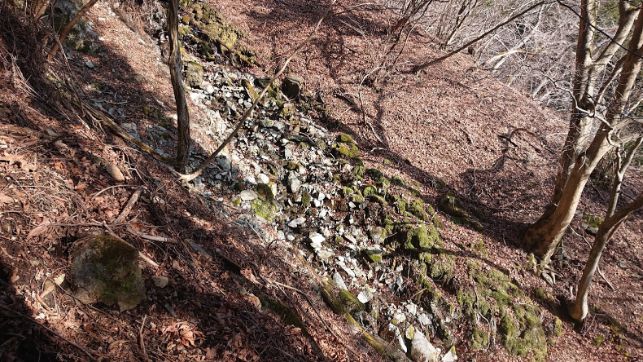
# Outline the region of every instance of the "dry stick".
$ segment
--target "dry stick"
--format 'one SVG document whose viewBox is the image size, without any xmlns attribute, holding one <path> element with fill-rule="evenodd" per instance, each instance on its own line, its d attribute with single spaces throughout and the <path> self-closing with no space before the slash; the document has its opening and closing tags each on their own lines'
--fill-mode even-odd
<svg viewBox="0 0 643 362">
<path fill-rule="evenodd" d="M 1 304 L 0 303 L 0 308 L 1 308 L 7 311 L 27 320 L 51 333 L 81 351 L 89 357 L 93 362 L 98 359 L 92 354 L 84 348 L 63 336 L 48 327 L 41 324 L 37 321 L 31 317 L 22 313 L 13 310 Z"/>
<path fill-rule="evenodd" d="M 115 224 L 123 223 L 131 211 L 134 205 L 138 200 L 142 192 L 143 188 L 141 187 L 134 191 L 134 192 L 129 199 L 122 211 L 119 215 L 114 221 Z"/>
<path fill-rule="evenodd" d="M 263 88 L 261 92 L 253 101 L 252 105 L 244 113 L 233 130 L 217 149 L 205 160 L 201 163 L 193 173 L 182 175 L 178 178 L 184 183 L 186 183 L 193 180 L 201 175 L 205 170 L 214 160 L 223 149 L 235 136 L 252 113 L 258 104 L 272 86 L 275 80 L 282 75 L 291 61 L 309 42 L 314 36 L 320 27 L 323 21 L 330 13 L 334 4 L 338 0 L 332 0 L 327 11 L 318 21 L 309 36 L 297 46 L 281 67 L 270 79 L 267 85 Z"/>
<path fill-rule="evenodd" d="M 532 5 L 520 12 L 508 18 L 504 21 L 498 24 L 492 28 L 478 36 L 464 45 L 451 52 L 430 61 L 415 66 L 411 69 L 410 73 L 416 73 L 430 66 L 443 61 L 465 49 L 489 35 L 505 25 L 521 17 L 532 10 L 539 7 L 554 1 L 541 1 Z"/>
<path fill-rule="evenodd" d="M 142 351 L 144 361 L 150 361 L 148 354 L 147 354 L 143 336 L 143 331 L 145 326 L 147 315 L 144 315 L 144 317 L 139 330 L 139 341 Z"/>
<path fill-rule="evenodd" d="M 57 53 L 60 48 L 61 44 L 65 39 L 73 28 L 80 20 L 98 0 L 91 0 L 81 8 L 76 14 L 65 26 L 62 30 L 57 40 L 53 45 L 50 51 L 47 56 L 47 60 L 51 60 Z"/>
</svg>

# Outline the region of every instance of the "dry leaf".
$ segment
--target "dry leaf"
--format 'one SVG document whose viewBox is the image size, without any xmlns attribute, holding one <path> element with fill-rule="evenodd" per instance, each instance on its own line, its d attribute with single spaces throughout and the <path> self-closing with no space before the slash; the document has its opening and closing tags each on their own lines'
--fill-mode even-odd
<svg viewBox="0 0 643 362">
<path fill-rule="evenodd" d="M 0 194 L 0 205 L 5 204 L 10 204 L 14 202 L 14 200 L 13 198 L 8 196 L 1 193 Z"/>
<path fill-rule="evenodd" d="M 125 177 L 121 171 L 116 164 L 110 161 L 106 160 L 105 159 L 104 164 L 105 166 L 107 171 L 112 177 L 115 181 L 120 182 L 125 181 Z"/>
<path fill-rule="evenodd" d="M 27 239 L 29 239 L 40 235 L 47 231 L 51 224 L 47 221 L 43 221 L 42 223 L 30 231 L 28 235 L 27 234 Z"/>
</svg>

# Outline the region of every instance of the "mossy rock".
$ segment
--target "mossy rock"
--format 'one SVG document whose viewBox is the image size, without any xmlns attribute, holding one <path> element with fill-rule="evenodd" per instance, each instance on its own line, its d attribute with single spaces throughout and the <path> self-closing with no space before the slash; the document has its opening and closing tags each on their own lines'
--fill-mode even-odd
<svg viewBox="0 0 643 362">
<path fill-rule="evenodd" d="M 430 264 L 428 264 L 429 268 L 429 274 L 432 279 L 445 283 L 449 282 L 454 276 L 455 262 L 453 256 L 444 254 L 440 254 L 433 258 Z"/>
<path fill-rule="evenodd" d="M 312 197 L 308 191 L 304 191 L 302 194 L 302 198 L 301 202 L 303 207 L 307 208 L 311 205 L 312 199 Z"/>
<path fill-rule="evenodd" d="M 520 357 L 530 357 L 536 361 L 543 361 L 546 359 L 548 347 L 546 337 L 540 319 L 533 306 L 523 305 L 515 305 L 512 312 L 507 309 L 502 310 L 501 315 L 499 329 L 504 347 L 511 353 Z"/>
<path fill-rule="evenodd" d="M 207 4 L 183 0 L 179 6 L 184 13 L 181 19 L 183 23 L 188 24 L 195 30 L 189 32 L 193 35 L 191 39 L 197 46 L 200 55 L 207 60 L 214 60 L 214 51 L 212 45 L 216 46 L 220 49 L 220 53 L 228 56 L 233 62 L 237 61 L 247 65 L 251 65 L 255 63 L 254 55 L 247 49 L 239 45 L 239 41 L 243 35 L 242 32 L 237 29 L 224 20 L 216 10 Z"/>
<path fill-rule="evenodd" d="M 603 219 L 599 216 L 585 213 L 583 216 L 582 221 L 582 226 L 583 228 L 587 233 L 591 235 L 595 235 L 597 234 L 601 224 L 603 223 Z"/>
<path fill-rule="evenodd" d="M 71 266 L 68 279 L 72 287 L 72 291 L 75 297 L 84 303 L 90 304 L 100 302 L 109 305 L 117 304 L 122 312 L 134 308 L 145 298 L 145 289 L 141 270 L 138 264 L 138 251 L 132 246 L 120 238 L 105 234 L 101 234 L 80 239 L 74 243 L 71 254 Z"/>
<path fill-rule="evenodd" d="M 202 65 L 195 61 L 191 61 L 186 63 L 186 73 L 185 80 L 188 85 L 192 88 L 197 88 L 201 86 L 203 82 L 204 74 L 204 69 Z"/>
<path fill-rule="evenodd" d="M 430 220 L 429 214 L 426 212 L 425 208 L 425 204 L 422 200 L 418 199 L 413 199 L 407 206 L 407 211 L 416 217 L 421 220 L 426 221 Z"/>
<path fill-rule="evenodd" d="M 379 170 L 374 168 L 368 168 L 366 171 L 366 175 L 370 178 L 374 180 L 376 180 L 380 178 L 385 177 L 383 173 Z"/>
<path fill-rule="evenodd" d="M 394 206 L 398 214 L 403 215 L 406 213 L 408 204 L 406 200 L 401 196 L 394 196 L 393 206 Z"/>
<path fill-rule="evenodd" d="M 392 185 L 400 187 L 404 187 L 405 186 L 405 182 L 398 176 L 393 176 L 390 181 Z"/>
<path fill-rule="evenodd" d="M 339 299 L 342 303 L 343 312 L 353 314 L 366 310 L 364 304 L 360 302 L 354 294 L 348 290 L 340 290 L 338 295 Z"/>
<path fill-rule="evenodd" d="M 410 250 L 420 249 L 421 250 L 430 250 L 437 246 L 441 245 L 441 239 L 438 231 L 433 224 L 428 224 L 424 225 L 421 225 L 415 228 L 406 229 L 405 242 L 405 249 Z"/>
<path fill-rule="evenodd" d="M 360 154 L 360 151 L 357 145 L 350 143 L 337 143 L 333 145 L 333 150 L 335 151 L 336 155 L 344 157 L 351 159 L 359 158 Z"/>
<path fill-rule="evenodd" d="M 257 195 L 258 193 L 259 198 L 269 202 L 269 203 L 273 203 L 275 198 L 271 185 L 267 184 L 259 183 L 261 184 L 257 184 L 256 189 Z"/>
<path fill-rule="evenodd" d="M 351 196 L 350 198 L 353 203 L 357 204 L 361 204 L 365 202 L 365 198 L 359 190 L 356 190 Z"/>
<path fill-rule="evenodd" d="M 377 195 L 378 195 L 378 193 L 377 188 L 371 185 L 366 185 L 368 186 L 365 186 L 362 192 L 365 198 L 366 197 Z"/>
<path fill-rule="evenodd" d="M 356 143 L 352 137 L 348 134 L 344 133 L 340 133 L 337 137 L 337 142 L 346 143 L 350 143 L 354 144 Z"/>
<path fill-rule="evenodd" d="M 383 259 L 383 254 L 381 250 L 366 250 L 365 249 L 364 254 L 369 261 L 373 263 L 381 263 Z"/>
<path fill-rule="evenodd" d="M 355 165 L 352 171 L 352 175 L 356 178 L 354 179 L 360 180 L 364 177 L 366 169 L 364 165 L 362 164 L 358 164 L 356 165 Z"/>
<path fill-rule="evenodd" d="M 259 198 L 256 199 L 251 202 L 251 207 L 253 211 L 257 216 L 262 218 L 267 221 L 272 222 L 274 219 L 278 210 L 276 206 L 272 203 L 266 200 Z"/>
<path fill-rule="evenodd" d="M 252 83 L 246 79 L 242 79 L 242 83 L 247 94 L 253 102 L 254 101 L 259 97 L 259 92 L 257 91 Z"/>
<path fill-rule="evenodd" d="M 453 194 L 448 193 L 442 197 L 439 202 L 440 207 L 444 212 L 453 217 L 455 222 L 469 226 L 475 230 L 480 231 L 484 230 L 484 227 L 479 220 L 465 209 Z"/>
</svg>

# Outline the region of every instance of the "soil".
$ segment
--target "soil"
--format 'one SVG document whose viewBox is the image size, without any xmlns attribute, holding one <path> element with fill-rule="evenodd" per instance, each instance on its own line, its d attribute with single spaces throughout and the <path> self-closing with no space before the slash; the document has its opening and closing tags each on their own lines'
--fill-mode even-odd
<svg viewBox="0 0 643 362">
<path fill-rule="evenodd" d="M 345 321 L 324 304 L 317 289 L 321 277 L 293 250 L 267 247 L 251 229 L 235 222 L 240 211 L 222 197 L 219 210 L 213 213 L 199 196 L 182 187 L 163 165 L 106 132 L 96 131 L 47 102 L 55 90 L 39 88 L 40 71 L 8 56 L 15 40 L 4 28 L 0 38 L 0 174 L 0 355 L 3 360 L 280 360 L 376 360 L 381 359 Z M 548 360 L 643 360 L 642 213 L 634 214 L 616 233 L 601 261 L 602 274 L 591 286 L 592 315 L 582 328 L 575 328 L 565 317 L 562 301 L 569 298 L 582 269 L 593 238 L 581 226 L 583 215 L 603 215 L 608 193 L 597 181 L 588 186 L 574 223 L 553 263 L 557 282 L 551 286 L 527 267 L 528 253 L 520 248 L 520 232 L 541 213 L 553 184 L 559 151 L 567 131 L 564 116 L 543 108 L 519 91 L 499 83 L 490 73 L 476 69 L 469 55 L 457 55 L 418 74 L 407 73 L 410 64 L 439 56 L 428 34 L 412 33 L 397 64 L 369 87 L 361 81 L 381 62 L 392 14 L 377 7 L 354 7 L 351 1 L 338 1 L 309 48 L 293 61 L 288 73 L 304 77 L 306 91 L 324 102 L 327 113 L 317 121 L 336 131 L 350 133 L 366 153 L 367 163 L 419 187 L 426 202 L 437 205 L 440 196 L 450 192 L 469 207 L 480 211 L 485 229 L 478 231 L 441 216 L 446 226 L 441 232 L 450 250 L 468 250 L 481 241 L 488 253 L 475 256 L 506 271 L 532 297 L 541 289 L 549 297 L 539 301 L 547 320 L 556 315 L 564 321 L 563 333 L 549 349 Z M 175 109 L 168 70 L 153 39 L 141 32 L 135 32 L 111 12 L 107 4 L 97 4 L 89 13 L 105 52 L 77 57 L 53 64 L 54 73 L 71 75 L 83 88 L 82 98 L 89 102 L 100 88 L 104 108 L 126 108 L 122 121 L 135 122 L 140 130 L 156 121 L 145 108 L 153 106 L 170 118 Z M 135 310 L 119 313 L 112 306 L 79 304 L 55 279 L 66 271 L 72 241 L 92 231 L 107 230 L 121 235 L 156 264 L 146 263 L 147 299 Z M 230 22 L 245 32 L 244 45 L 256 52 L 259 66 L 247 70 L 261 75 L 274 68 L 305 37 L 328 8 L 326 2 L 223 0 L 212 3 Z M 513 360 L 502 348 L 475 352 L 464 343 L 456 348 L 461 360 Z M 112 224 L 137 188 L 144 192 L 124 224 Z M 642 187 L 641 169 L 633 169 L 624 188 L 625 199 Z M 112 163 L 125 173 L 126 182 L 116 183 L 103 165 Z M 167 277 L 170 283 L 161 289 L 152 282 L 153 275 Z M 293 310 L 302 320 L 297 321 L 275 310 Z M 267 309 L 265 300 L 275 301 L 287 308 Z M 200 151 L 214 149 L 216 145 L 198 144 Z M 467 257 L 464 252 L 457 260 L 462 268 Z"/>
</svg>

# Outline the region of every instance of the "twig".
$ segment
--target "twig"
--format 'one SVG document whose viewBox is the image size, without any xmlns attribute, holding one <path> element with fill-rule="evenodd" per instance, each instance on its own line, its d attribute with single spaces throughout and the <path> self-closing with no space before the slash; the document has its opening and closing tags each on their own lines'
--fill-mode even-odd
<svg viewBox="0 0 643 362">
<path fill-rule="evenodd" d="M 143 330 L 145 326 L 147 315 L 144 315 L 144 317 L 139 330 L 139 341 L 143 356 L 144 361 L 150 361 L 149 358 L 148 354 L 147 354 L 143 336 Z"/>
<path fill-rule="evenodd" d="M 92 198 L 94 198 L 107 191 L 111 189 L 117 188 L 121 188 L 136 187 L 136 185 L 114 185 L 105 188 L 99 191 L 92 195 Z"/>
<path fill-rule="evenodd" d="M 123 209 L 119 215 L 114 221 L 115 225 L 116 224 L 124 222 L 133 207 L 138 200 L 144 188 L 140 187 L 131 195 L 131 196 Z"/>
<path fill-rule="evenodd" d="M 608 280 L 606 276 L 605 276 L 599 266 L 597 269 L 597 271 L 599 275 L 606 283 L 610 288 L 613 292 L 615 289 L 615 288 L 612 283 Z"/>
<path fill-rule="evenodd" d="M 417 73 L 426 68 L 430 66 L 443 61 L 447 59 L 472 45 L 484 38 L 488 35 L 494 32 L 505 25 L 516 20 L 517 19 L 534 9 L 554 1 L 540 1 L 530 6 L 518 13 L 508 18 L 502 22 L 498 24 L 492 28 L 486 31 L 460 47 L 444 55 L 437 58 L 415 66 L 411 69 L 411 73 Z"/>
<path fill-rule="evenodd" d="M 138 231 L 129 225 L 127 227 L 127 231 L 137 236 L 147 240 L 159 242 L 172 242 L 172 240 L 171 239 L 166 237 L 147 234 Z"/>
<path fill-rule="evenodd" d="M 73 346 L 87 355 L 92 361 L 96 361 L 97 359 L 96 357 L 84 348 L 79 345 L 56 332 L 48 327 L 41 324 L 37 321 L 31 317 L 19 312 L 13 310 L 1 304 L 0 303 L 0 308 L 5 310 L 27 320 L 51 333 L 69 344 Z"/>
</svg>

